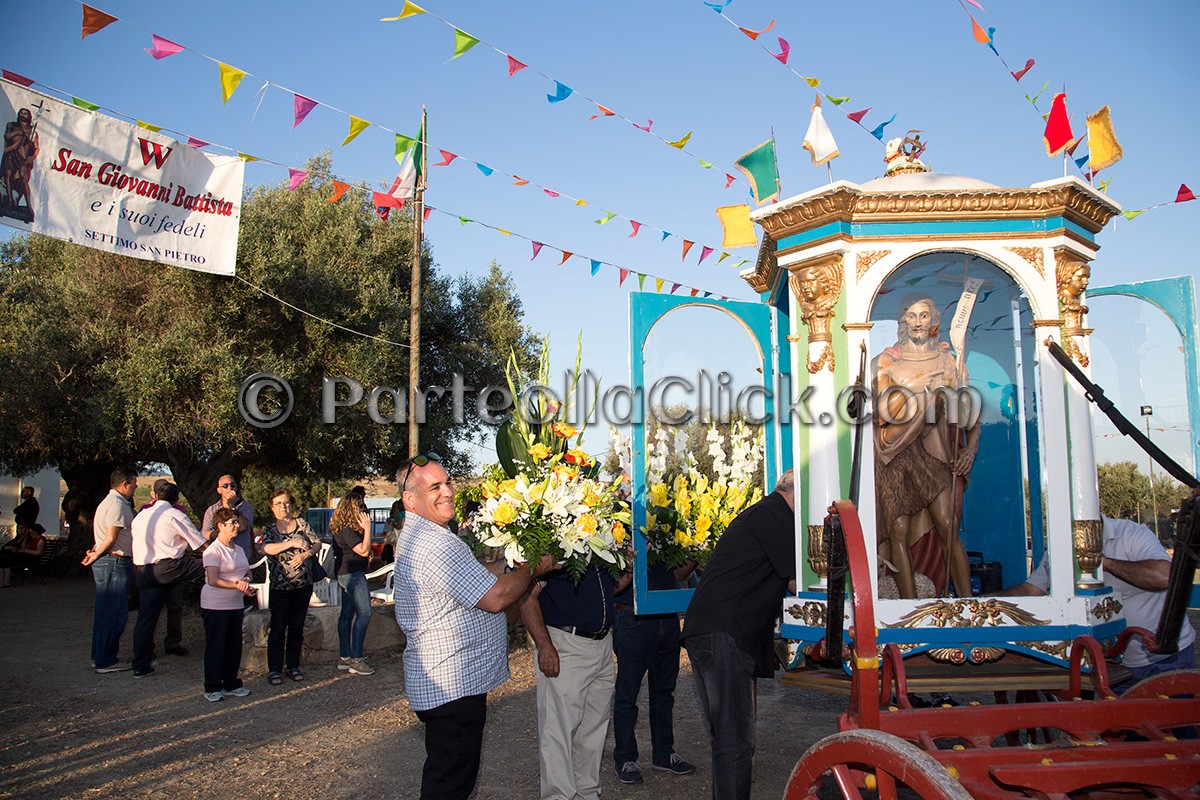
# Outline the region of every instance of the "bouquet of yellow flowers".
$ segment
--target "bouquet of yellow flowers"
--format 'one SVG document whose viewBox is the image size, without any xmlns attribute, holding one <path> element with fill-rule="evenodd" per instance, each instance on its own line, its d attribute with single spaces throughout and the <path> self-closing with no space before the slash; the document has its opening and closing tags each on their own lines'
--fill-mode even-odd
<svg viewBox="0 0 1200 800">
<path fill-rule="evenodd" d="M 667 452 L 667 433 L 660 427 L 648 461 L 647 522 L 644 530 L 648 544 L 648 558 L 653 563 L 661 562 L 674 569 L 690 559 L 703 566 L 711 555 L 720 536 L 737 515 L 762 497 L 762 489 L 754 483 L 762 461 L 761 435 L 756 436 L 738 419 L 730 431 L 728 456 L 725 438 L 713 425 L 708 432 L 709 452 L 713 458 L 712 475 L 706 475 L 699 470 L 691 453 L 684 447 L 680 447 L 680 468 L 673 474 L 666 474 Z M 677 435 L 677 446 L 684 434 L 681 430 Z"/>
<path fill-rule="evenodd" d="M 531 392 L 512 357 L 506 375 L 513 398 L 535 397 L 528 408 L 517 408 L 511 419 L 497 433 L 497 454 L 507 479 L 483 482 L 483 504 L 476 518 L 475 534 L 484 546 L 500 548 L 510 566 L 519 560 L 535 564 L 548 552 L 578 582 L 593 560 L 617 578 L 626 570 L 625 548 L 631 519 L 628 503 L 619 498 L 620 481 L 607 482 L 597 479 L 599 464 L 579 447 L 587 419 L 579 430 L 561 419 L 571 408 L 560 408 L 537 392 Z M 538 374 L 541 387 L 549 384 L 549 352 L 544 346 Z M 574 397 L 579 371 L 579 353 L 567 398 Z"/>
</svg>

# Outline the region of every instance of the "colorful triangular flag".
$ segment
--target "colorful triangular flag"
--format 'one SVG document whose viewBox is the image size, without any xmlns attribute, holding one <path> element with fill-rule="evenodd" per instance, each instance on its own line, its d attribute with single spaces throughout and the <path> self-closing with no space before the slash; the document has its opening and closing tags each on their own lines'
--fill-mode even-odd
<svg viewBox="0 0 1200 800">
<path fill-rule="evenodd" d="M 243 71 L 218 61 L 219 69 L 219 73 L 222 92 L 223 103 L 226 103 L 247 73 Z"/>
<path fill-rule="evenodd" d="M 803 148 L 809 151 L 814 165 L 819 166 L 825 164 L 840 155 L 836 142 L 823 116 L 821 105 L 821 97 L 818 92 L 813 106 L 811 119 L 803 141 Z"/>
<path fill-rule="evenodd" d="M 451 60 L 464 54 L 476 45 L 480 40 L 463 31 L 455 28 L 455 50 Z"/>
<path fill-rule="evenodd" d="M 527 65 L 514 58 L 513 56 L 506 54 L 508 67 L 508 77 L 511 77 L 519 71 L 527 67 Z"/>
<path fill-rule="evenodd" d="M 1075 141 L 1071 131 L 1069 117 L 1065 106 L 1066 94 L 1061 92 L 1054 95 L 1044 135 L 1044 143 L 1048 157 L 1053 157 L 1060 154 Z"/>
<path fill-rule="evenodd" d="M 1181 184 L 1174 202 L 1177 203 L 1191 201 L 1196 199 L 1192 191 L 1185 184 Z"/>
<path fill-rule="evenodd" d="M 293 191 L 298 188 L 303 181 L 308 176 L 308 172 L 292 168 L 288 168 L 289 175 L 288 190 Z"/>
<path fill-rule="evenodd" d="M 870 132 L 877 139 L 881 141 L 883 140 L 883 133 L 885 127 L 895 121 L 897 115 L 893 114 L 888 120 L 880 124 Z"/>
<path fill-rule="evenodd" d="M 318 105 L 317 101 L 311 99 L 298 94 L 294 94 L 294 121 L 293 128 L 296 128 L 307 116 L 316 105 Z"/>
<path fill-rule="evenodd" d="M 771 138 L 748 152 L 735 162 L 736 168 L 743 172 L 749 180 L 755 201 L 760 205 L 777 197 L 780 189 L 776 159 L 774 138 Z"/>
<path fill-rule="evenodd" d="M 426 13 L 424 9 L 411 2 L 406 1 L 400 14 L 394 17 L 382 18 L 381 21 L 397 21 L 409 17 L 421 14 Z"/>
<path fill-rule="evenodd" d="M 1121 160 L 1123 156 L 1123 150 L 1116 137 L 1111 118 L 1110 106 L 1105 105 L 1095 113 L 1086 117 L 1087 135 L 1090 141 L 1089 150 L 1091 171 L 1094 173 L 1107 168 Z"/>
<path fill-rule="evenodd" d="M 180 52 L 184 49 L 182 45 L 177 44 L 155 34 L 152 34 L 152 47 L 145 49 L 147 53 L 157 60 L 160 60 Z"/>
<path fill-rule="evenodd" d="M 85 38 L 92 33 L 96 33 L 114 22 L 118 21 L 118 18 L 85 4 L 82 4 L 82 34 L 81 38 Z"/>
<path fill-rule="evenodd" d="M 332 181 L 334 189 L 334 194 L 327 199 L 326 202 L 337 202 L 345 193 L 350 188 L 348 183 L 346 183 L 335 179 Z"/>
</svg>

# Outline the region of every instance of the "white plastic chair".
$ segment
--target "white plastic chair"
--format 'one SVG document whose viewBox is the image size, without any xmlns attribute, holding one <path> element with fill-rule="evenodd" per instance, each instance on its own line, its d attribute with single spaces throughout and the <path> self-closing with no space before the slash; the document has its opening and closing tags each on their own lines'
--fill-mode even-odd
<svg viewBox="0 0 1200 800">
<path fill-rule="evenodd" d="M 389 563 L 366 575 L 367 580 L 383 575 L 385 576 L 385 581 L 381 588 L 370 591 L 370 596 L 372 600 L 379 600 L 385 604 L 390 605 L 394 603 L 394 563 Z"/>
<path fill-rule="evenodd" d="M 331 544 L 323 544 L 320 553 L 317 557 L 318 561 L 326 571 L 328 578 L 313 584 L 313 596 L 310 601 L 310 606 L 317 607 L 328 606 L 332 607 L 340 605 L 340 598 L 341 590 L 334 574 L 334 561 Z"/>
<path fill-rule="evenodd" d="M 251 583 L 250 586 L 256 590 L 256 599 L 259 610 L 269 609 L 270 570 L 267 564 L 269 556 L 264 556 L 250 566 L 251 571 L 261 566 L 264 570 L 264 581 L 261 583 Z"/>
</svg>

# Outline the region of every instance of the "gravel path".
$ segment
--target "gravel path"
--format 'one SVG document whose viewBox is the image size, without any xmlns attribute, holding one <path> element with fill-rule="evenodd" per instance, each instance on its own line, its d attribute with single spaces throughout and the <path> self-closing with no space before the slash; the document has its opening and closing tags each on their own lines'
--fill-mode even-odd
<svg viewBox="0 0 1200 800">
<path fill-rule="evenodd" d="M 93 591 L 89 576 L 0 589 L 0 668 L 6 677 L 0 687 L 0 797 L 141 798 L 416 798 L 424 755 L 422 727 L 405 700 L 400 653 L 371 655 L 375 676 L 351 676 L 330 665 L 306 666 L 308 681 L 270 687 L 261 676 L 246 676 L 252 695 L 209 704 L 201 697 L 203 632 L 198 610 L 188 609 L 183 622 L 189 657 L 161 656 L 155 675 L 136 681 L 129 672 L 98 676 L 88 669 Z M 518 650 L 510 655 L 512 679 L 491 695 L 478 799 L 537 798 L 536 708 L 532 651 Z M 764 680 L 759 682 L 758 752 L 755 764 L 755 798 L 780 798 L 793 765 L 808 746 L 836 729 L 835 715 L 846 708 L 845 698 L 795 689 Z M 710 796 L 707 742 L 684 653 L 674 722 L 677 751 L 700 766 L 696 774 L 680 777 L 645 770 L 646 782 L 638 787 L 619 784 L 607 762 L 601 778 L 605 797 L 687 799 Z M 644 694 L 638 737 L 644 748 L 649 743 Z M 122 643 L 122 657 L 130 658 L 133 614 Z"/>
</svg>

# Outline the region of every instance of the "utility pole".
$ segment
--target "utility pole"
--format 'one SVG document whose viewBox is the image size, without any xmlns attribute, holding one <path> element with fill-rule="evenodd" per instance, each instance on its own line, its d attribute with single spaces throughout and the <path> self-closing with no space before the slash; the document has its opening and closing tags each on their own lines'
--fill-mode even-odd
<svg viewBox="0 0 1200 800">
<path fill-rule="evenodd" d="M 1156 494 L 1156 489 L 1154 483 L 1154 465 L 1153 458 L 1148 458 L 1150 474 L 1150 481 L 1152 496 L 1152 504 L 1154 516 L 1154 527 L 1156 538 L 1159 533 L 1158 514 Z M 1140 410 L 1145 422 L 1147 439 L 1150 439 L 1150 433 L 1149 418 L 1153 412 L 1152 406 L 1148 405 L 1141 405 Z"/>
<path fill-rule="evenodd" d="M 420 369 L 419 356 L 421 317 L 421 264 L 423 233 L 423 197 L 425 186 L 426 148 L 425 143 L 428 139 L 426 128 L 426 111 L 423 104 L 419 141 L 413 146 L 419 150 L 413 153 L 414 163 L 417 172 L 413 208 L 413 236 L 410 293 L 410 353 L 408 407 L 408 452 L 410 459 L 420 453 L 417 402 Z"/>
</svg>

